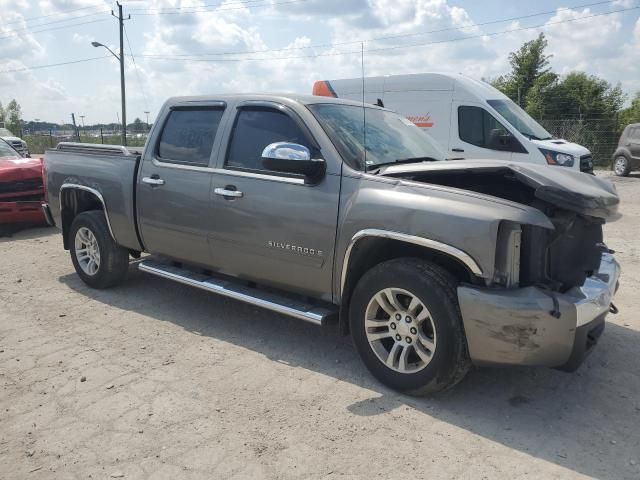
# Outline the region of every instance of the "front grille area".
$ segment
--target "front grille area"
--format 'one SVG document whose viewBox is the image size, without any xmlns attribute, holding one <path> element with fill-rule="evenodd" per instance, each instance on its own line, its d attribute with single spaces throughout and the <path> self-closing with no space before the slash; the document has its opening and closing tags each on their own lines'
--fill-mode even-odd
<svg viewBox="0 0 640 480">
<path fill-rule="evenodd" d="M 585 155 L 581 157 L 580 158 L 580 171 L 582 172 L 589 173 L 593 173 L 593 160 L 592 155 Z"/>
<path fill-rule="evenodd" d="M 555 232 L 535 226 L 524 225 L 522 237 L 520 286 L 545 285 L 556 291 L 564 292 L 573 287 L 583 285 L 587 277 L 591 276 L 599 268 L 603 246 L 602 223 L 596 219 L 591 220 L 577 215 L 566 214 L 550 217 L 556 228 Z"/>
</svg>

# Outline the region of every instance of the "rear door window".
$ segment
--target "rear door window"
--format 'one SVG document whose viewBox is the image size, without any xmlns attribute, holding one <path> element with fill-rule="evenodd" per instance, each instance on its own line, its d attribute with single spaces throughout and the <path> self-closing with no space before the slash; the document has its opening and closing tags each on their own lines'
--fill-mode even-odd
<svg viewBox="0 0 640 480">
<path fill-rule="evenodd" d="M 158 157 L 163 162 L 202 166 L 208 166 L 214 141 L 224 110 L 219 107 L 191 107 L 172 109 L 165 123 L 158 146 Z"/>
<path fill-rule="evenodd" d="M 289 115 L 276 109 L 265 107 L 252 107 L 241 109 L 237 115 L 227 153 L 226 166 L 235 168 L 258 171 L 263 170 L 262 161 L 262 153 L 265 147 L 276 142 L 287 142 L 299 144 L 309 147 L 309 142 L 305 134 L 298 125 Z"/>
<path fill-rule="evenodd" d="M 508 130 L 488 112 L 483 108 L 472 106 L 460 106 L 458 109 L 458 118 L 459 136 L 462 141 L 483 148 L 494 148 L 490 145 L 495 145 L 492 140 L 495 137 L 505 136 L 509 134 Z"/>
</svg>

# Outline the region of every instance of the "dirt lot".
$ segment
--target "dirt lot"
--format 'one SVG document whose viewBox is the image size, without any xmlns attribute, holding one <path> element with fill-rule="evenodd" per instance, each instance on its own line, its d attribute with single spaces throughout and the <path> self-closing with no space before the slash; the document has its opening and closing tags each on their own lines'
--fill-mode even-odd
<svg viewBox="0 0 640 480">
<path fill-rule="evenodd" d="M 54 229 L 28 230 L 0 240 L 0 479 L 78 478 L 256 479 L 411 478 L 559 478 L 640 479 L 640 280 L 640 177 L 614 180 L 622 197 L 623 219 L 606 227 L 608 244 L 617 251 L 624 270 L 617 302 L 621 314 L 611 317 L 600 346 L 576 374 L 543 369 L 487 369 L 474 371 L 454 390 L 434 398 L 414 399 L 383 388 L 365 371 L 349 341 L 332 328 L 323 329 L 132 270 L 126 285 L 109 291 L 91 291 L 78 279 Z"/>
</svg>

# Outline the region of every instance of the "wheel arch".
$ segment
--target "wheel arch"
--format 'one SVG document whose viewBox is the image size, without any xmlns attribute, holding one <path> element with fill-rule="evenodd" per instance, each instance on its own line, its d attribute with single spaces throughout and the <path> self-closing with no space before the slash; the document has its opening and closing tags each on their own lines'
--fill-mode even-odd
<svg viewBox="0 0 640 480">
<path fill-rule="evenodd" d="M 61 221 L 62 225 L 63 243 L 65 249 L 69 250 L 69 232 L 73 221 L 78 214 L 86 211 L 99 210 L 104 212 L 105 217 L 108 229 L 111 236 L 115 241 L 106 205 L 102 194 L 94 188 L 82 185 L 66 183 L 61 186 L 59 196 Z"/>
<path fill-rule="evenodd" d="M 339 328 L 344 335 L 349 333 L 348 311 L 352 292 L 362 275 L 379 263 L 397 258 L 419 258 L 431 261 L 447 270 L 462 283 L 478 283 L 478 279 L 482 276 L 482 270 L 475 260 L 463 251 L 450 245 L 430 239 L 393 232 L 373 229 L 367 229 L 356 233 L 348 246 L 343 260 L 340 283 L 340 297 Z"/>
</svg>

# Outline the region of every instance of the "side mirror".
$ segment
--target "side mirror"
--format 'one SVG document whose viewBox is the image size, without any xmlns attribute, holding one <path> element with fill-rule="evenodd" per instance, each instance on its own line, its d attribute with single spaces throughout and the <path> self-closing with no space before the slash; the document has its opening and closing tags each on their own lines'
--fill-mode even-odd
<svg viewBox="0 0 640 480">
<path fill-rule="evenodd" d="M 307 147 L 298 144 L 285 142 L 277 142 L 269 145 L 262 151 L 262 161 L 264 169 L 287 173 L 303 175 L 311 180 L 317 180 L 324 176 L 326 165 L 324 159 L 312 159 L 310 151 Z"/>
</svg>

